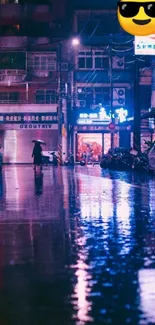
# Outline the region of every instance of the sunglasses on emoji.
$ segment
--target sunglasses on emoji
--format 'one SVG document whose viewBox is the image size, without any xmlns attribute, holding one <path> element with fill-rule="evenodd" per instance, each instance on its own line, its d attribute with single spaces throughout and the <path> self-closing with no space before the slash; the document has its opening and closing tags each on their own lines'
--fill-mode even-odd
<svg viewBox="0 0 155 325">
<path fill-rule="evenodd" d="M 155 2 L 132 2 L 124 1 L 122 2 L 118 2 L 118 8 L 121 16 L 125 18 L 131 18 L 137 15 L 140 9 L 140 7 L 143 7 L 146 15 L 152 18 L 155 18 Z"/>
</svg>

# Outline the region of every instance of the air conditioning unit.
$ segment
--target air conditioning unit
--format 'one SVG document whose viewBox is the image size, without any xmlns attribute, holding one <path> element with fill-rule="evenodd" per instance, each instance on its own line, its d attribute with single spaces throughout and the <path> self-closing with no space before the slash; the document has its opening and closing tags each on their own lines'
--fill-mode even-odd
<svg viewBox="0 0 155 325">
<path fill-rule="evenodd" d="M 68 63 L 61 63 L 61 70 L 64 71 L 68 71 Z"/>
<path fill-rule="evenodd" d="M 125 88 L 113 88 L 113 107 L 115 106 L 119 107 L 117 106 L 121 107 L 125 105 Z"/>
<path fill-rule="evenodd" d="M 125 60 L 124 56 L 114 56 L 112 59 L 112 68 L 115 69 L 124 69 L 125 67 Z"/>
<path fill-rule="evenodd" d="M 85 107 L 86 105 L 86 100 L 77 100 L 76 102 L 76 106 L 79 107 Z"/>
</svg>

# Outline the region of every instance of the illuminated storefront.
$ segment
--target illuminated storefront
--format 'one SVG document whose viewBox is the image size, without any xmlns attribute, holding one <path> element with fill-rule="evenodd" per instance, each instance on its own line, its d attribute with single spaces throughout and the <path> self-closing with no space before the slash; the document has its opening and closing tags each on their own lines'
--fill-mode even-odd
<svg viewBox="0 0 155 325">
<path fill-rule="evenodd" d="M 90 156 L 90 158 L 94 161 L 98 161 L 102 154 L 102 133 L 78 133 L 77 136 L 77 160 L 78 162 L 81 158 L 83 153 L 85 153 Z"/>
<path fill-rule="evenodd" d="M 95 111 L 89 110 L 85 112 L 81 110 L 76 111 L 74 119 L 71 123 L 74 123 L 73 133 L 73 146 L 72 146 L 76 162 L 80 161 L 83 154 L 86 154 L 90 161 L 98 162 L 102 154 L 106 154 L 111 147 L 111 139 L 112 133 L 114 140 L 114 148 L 119 146 L 126 141 L 128 148 L 130 145 L 130 128 L 124 124 L 127 120 L 127 111 L 121 107 L 116 113 L 117 117 L 113 117 L 113 121 L 110 115 L 107 115 L 105 109 L 102 107 L 99 108 L 94 110 Z M 123 142 L 124 138 L 126 140 Z"/>
<path fill-rule="evenodd" d="M 58 140 L 58 117 L 56 112 L 54 113 L 42 113 L 38 114 L 36 113 L 32 113 L 24 114 L 26 113 L 4 114 L 0 114 L 0 144 L 2 145 L 3 149 L 4 163 L 32 163 L 32 150 L 33 146 L 32 144 L 32 140 L 37 139 L 41 139 L 46 142 L 46 150 L 57 150 Z"/>
</svg>

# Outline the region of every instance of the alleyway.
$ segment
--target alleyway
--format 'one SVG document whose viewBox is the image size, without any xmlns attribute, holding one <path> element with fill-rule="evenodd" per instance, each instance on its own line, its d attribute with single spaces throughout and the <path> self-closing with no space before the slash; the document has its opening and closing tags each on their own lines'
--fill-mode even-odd
<svg viewBox="0 0 155 325">
<path fill-rule="evenodd" d="M 33 168 L 29 166 L 5 166 L 0 181 L 0 324 L 4 325 L 95 325 L 106 324 L 121 325 L 130 324 L 134 325 L 155 324 L 155 178 L 142 175 L 102 171 L 99 167 L 54 168 L 45 167 L 42 177 L 35 178 Z"/>
</svg>

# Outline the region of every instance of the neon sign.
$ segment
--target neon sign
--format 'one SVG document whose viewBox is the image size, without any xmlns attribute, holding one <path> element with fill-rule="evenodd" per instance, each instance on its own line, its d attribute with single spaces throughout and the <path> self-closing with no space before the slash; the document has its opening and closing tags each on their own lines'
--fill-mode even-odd
<svg viewBox="0 0 155 325">
<path fill-rule="evenodd" d="M 79 119 L 77 121 L 78 124 L 86 125 L 87 124 L 109 124 L 111 122 L 111 118 L 106 112 L 105 108 L 101 107 L 99 112 L 97 113 L 88 113 L 90 114 L 84 113 L 80 113 L 79 115 Z"/>
<path fill-rule="evenodd" d="M 128 112 L 126 109 L 122 108 L 116 109 L 112 117 L 108 114 L 107 113 L 105 108 L 104 107 L 100 107 L 99 112 L 95 113 L 80 113 L 79 115 L 79 119 L 77 120 L 77 124 L 86 125 L 90 125 L 94 124 L 99 125 L 109 125 L 107 124 L 111 123 L 112 119 L 116 117 L 119 121 L 119 123 L 123 123 L 123 122 L 127 121 Z"/>
<path fill-rule="evenodd" d="M 108 115 L 107 114 L 104 108 L 101 108 L 99 113 L 100 119 L 100 120 L 104 120 L 108 119 L 109 121 L 110 116 Z"/>
<path fill-rule="evenodd" d="M 128 112 L 128 111 L 123 108 L 119 108 L 121 109 L 118 109 L 114 112 L 116 113 L 118 118 L 120 122 L 121 123 L 125 122 L 127 120 Z"/>
<path fill-rule="evenodd" d="M 87 118 L 85 119 L 89 118 L 91 119 L 94 118 L 98 118 L 98 114 L 94 113 L 86 114 L 85 112 L 84 114 L 82 113 L 79 115 L 80 119 Z"/>
</svg>

